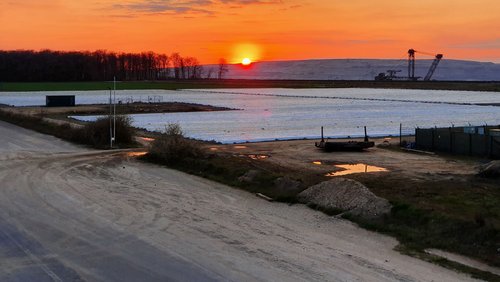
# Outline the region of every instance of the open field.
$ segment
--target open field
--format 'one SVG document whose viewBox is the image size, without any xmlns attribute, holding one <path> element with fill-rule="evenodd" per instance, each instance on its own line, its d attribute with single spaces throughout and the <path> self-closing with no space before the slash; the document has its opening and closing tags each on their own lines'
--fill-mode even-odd
<svg viewBox="0 0 500 282">
<path fill-rule="evenodd" d="M 186 89 L 227 88 L 378 88 L 401 89 L 423 89 L 446 90 L 487 91 L 500 91 L 500 82 L 465 82 L 455 81 L 451 82 L 441 81 L 390 81 L 386 82 L 374 81 L 339 81 L 317 80 L 248 80 L 229 79 L 225 80 L 188 80 L 156 81 L 119 82 L 116 89 L 123 90 L 154 89 L 163 89 L 167 90 Z M 31 83 L 0 83 L 0 91 L 68 91 L 72 90 L 76 91 L 87 90 L 107 90 L 113 86 L 112 82 L 35 82 Z"/>
<path fill-rule="evenodd" d="M 270 203 L 245 192 L 179 172 L 135 161 L 130 151 L 89 151 L 49 137 L 0 122 L 0 177 L 2 184 L 0 203 L 0 254 L 1 258 L 0 277 L 2 281 L 18 280 L 125 281 L 141 280 L 156 281 L 210 281 L 217 280 L 240 281 L 282 280 L 293 281 L 335 281 L 358 280 L 381 281 L 471 281 L 467 276 L 399 253 L 393 249 L 398 243 L 389 237 L 361 229 L 345 220 L 329 217 L 300 205 Z"/>
</svg>

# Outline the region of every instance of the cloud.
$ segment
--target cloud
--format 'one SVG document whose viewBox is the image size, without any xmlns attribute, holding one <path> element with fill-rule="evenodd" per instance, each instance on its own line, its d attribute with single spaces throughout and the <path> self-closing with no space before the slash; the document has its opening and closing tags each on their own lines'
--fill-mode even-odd
<svg viewBox="0 0 500 282">
<path fill-rule="evenodd" d="M 460 48 L 467 49 L 496 49 L 500 48 L 500 38 L 496 38 L 498 39 L 495 39 L 484 41 L 469 42 L 460 44 L 457 44 L 450 47 L 462 49 Z"/>
<path fill-rule="evenodd" d="M 364 45 L 385 44 L 392 44 L 398 42 L 397 40 L 391 39 L 351 39 L 344 42 L 355 45 L 357 44 Z"/>
<path fill-rule="evenodd" d="M 154 1 L 144 1 L 125 4 L 117 4 L 113 5 L 114 8 L 124 10 L 131 12 L 136 12 L 149 14 L 166 13 L 184 14 L 193 12 L 198 13 L 205 13 L 210 15 L 211 11 L 205 9 L 199 8 L 212 4 L 212 1 L 208 0 L 188 1 L 162 0 L 158 0 Z"/>
<path fill-rule="evenodd" d="M 211 8 L 216 5 L 222 5 L 234 7 L 241 7 L 251 5 L 257 5 L 280 4 L 284 1 L 280 0 L 155 0 L 151 1 L 143 0 L 132 2 L 122 4 L 114 4 L 113 8 L 135 13 L 156 14 L 160 13 L 183 14 L 195 13 L 198 14 L 214 14 L 214 12 Z"/>
</svg>

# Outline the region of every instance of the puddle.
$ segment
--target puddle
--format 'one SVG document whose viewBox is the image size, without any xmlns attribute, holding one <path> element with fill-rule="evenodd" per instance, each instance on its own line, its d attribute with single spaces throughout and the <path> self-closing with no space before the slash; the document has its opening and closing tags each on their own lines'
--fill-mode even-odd
<svg viewBox="0 0 500 282">
<path fill-rule="evenodd" d="M 316 161 L 312 162 L 314 165 L 320 165 L 324 164 L 320 161 Z"/>
<path fill-rule="evenodd" d="M 243 145 L 242 145 L 238 145 L 233 147 L 235 149 L 245 149 L 248 147 Z"/>
<path fill-rule="evenodd" d="M 128 152 L 127 155 L 129 157 L 138 157 L 143 156 L 147 154 L 147 152 L 143 151 L 145 152 Z"/>
<path fill-rule="evenodd" d="M 247 157 L 254 160 L 262 160 L 266 159 L 270 157 L 269 155 L 261 155 L 253 154 L 249 154 L 247 155 L 238 155 L 241 157 Z"/>
<path fill-rule="evenodd" d="M 142 137 L 139 138 L 142 139 L 142 140 L 147 142 L 151 142 L 155 140 L 154 138 Z"/>
<path fill-rule="evenodd" d="M 386 169 L 381 167 L 373 166 L 365 164 L 346 164 L 342 165 L 335 165 L 335 167 L 343 169 L 344 170 L 332 172 L 325 175 L 325 176 L 330 177 L 341 176 L 360 173 L 380 172 L 384 172 L 389 171 Z"/>
<path fill-rule="evenodd" d="M 219 149 L 215 147 L 212 147 L 208 149 L 211 151 L 218 151 Z"/>
<path fill-rule="evenodd" d="M 252 159 L 257 160 L 261 160 L 269 158 L 269 156 L 267 155 L 248 155 L 248 157 L 250 157 Z"/>
</svg>

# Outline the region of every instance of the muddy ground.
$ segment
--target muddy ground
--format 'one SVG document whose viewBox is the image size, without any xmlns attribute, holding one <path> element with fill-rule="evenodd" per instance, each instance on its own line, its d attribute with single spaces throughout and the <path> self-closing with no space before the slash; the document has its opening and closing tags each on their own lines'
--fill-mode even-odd
<svg viewBox="0 0 500 282">
<path fill-rule="evenodd" d="M 482 160 L 474 159 L 464 159 L 458 160 L 425 153 L 414 153 L 402 151 L 398 148 L 399 138 L 379 138 L 374 140 L 377 146 L 362 152 L 326 152 L 314 146 L 316 140 L 304 140 L 252 143 L 228 145 L 210 145 L 209 150 L 216 152 L 244 155 L 251 157 L 256 156 L 264 163 L 268 163 L 281 168 L 284 172 L 289 171 L 296 175 L 303 176 L 311 175 L 324 177 L 333 172 L 338 172 L 345 169 L 339 166 L 358 164 L 368 165 L 368 170 L 373 167 L 380 168 L 387 171 L 369 173 L 372 175 L 378 174 L 387 175 L 398 175 L 402 178 L 410 180 L 437 180 L 445 178 L 451 175 L 461 176 L 459 175 L 470 176 L 477 173 L 476 166 L 480 164 Z M 365 170 L 365 166 L 360 166 L 361 170 Z M 348 139 L 339 139 L 340 142 Z"/>
</svg>

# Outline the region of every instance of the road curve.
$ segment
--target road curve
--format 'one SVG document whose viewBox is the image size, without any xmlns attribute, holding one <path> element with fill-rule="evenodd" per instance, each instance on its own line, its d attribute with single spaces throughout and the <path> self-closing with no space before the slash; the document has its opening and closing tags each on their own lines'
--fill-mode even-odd
<svg viewBox="0 0 500 282">
<path fill-rule="evenodd" d="M 270 280 L 289 281 L 472 281 L 470 277 L 397 253 L 392 249 L 398 244 L 394 239 L 361 229 L 347 221 L 330 217 L 302 206 L 270 203 L 245 192 L 169 169 L 139 162 L 126 152 L 90 151 L 53 138 L 0 122 L 0 281 L 266 281 Z"/>
</svg>

